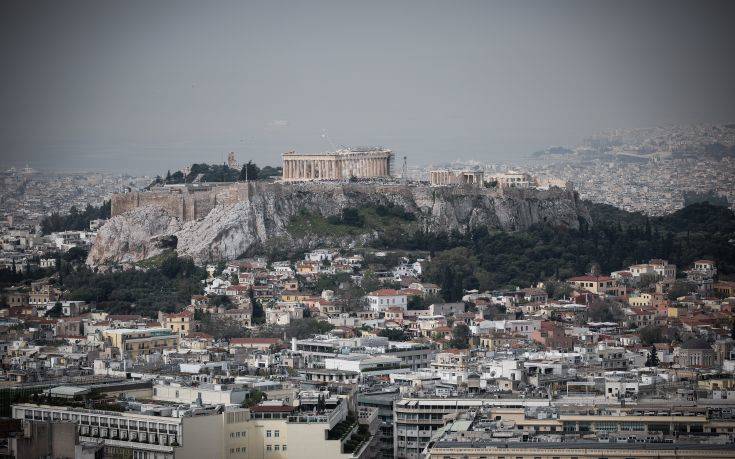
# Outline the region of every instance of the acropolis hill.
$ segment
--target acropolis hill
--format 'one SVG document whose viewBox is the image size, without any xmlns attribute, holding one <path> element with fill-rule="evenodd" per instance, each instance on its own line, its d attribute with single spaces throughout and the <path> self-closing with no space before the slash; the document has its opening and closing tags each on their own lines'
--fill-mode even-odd
<svg viewBox="0 0 735 459">
<path fill-rule="evenodd" d="M 160 187 L 155 187 L 149 191 L 120 193 L 114 194 L 111 200 L 111 213 L 114 217 L 143 206 L 153 206 L 162 208 L 169 214 L 183 221 L 197 220 L 203 218 L 218 205 L 231 205 L 248 199 L 249 193 L 248 183 L 243 182 L 234 183 L 212 183 L 171 185 Z"/>
<path fill-rule="evenodd" d="M 414 215 L 415 219 L 406 230 L 417 229 L 432 232 L 466 231 L 477 226 L 516 231 L 538 223 L 578 229 L 581 222 L 591 223 L 588 211 L 572 190 L 553 187 L 547 190 L 510 188 L 506 189 L 471 186 L 432 187 L 424 183 L 321 181 L 302 182 L 255 182 L 208 185 L 171 186 L 146 192 L 125 193 L 114 196 L 112 203 L 113 218 L 100 229 L 87 261 L 91 265 L 136 262 L 159 254 L 173 245 L 180 255 L 192 256 L 197 263 L 234 259 L 244 255 L 256 253 L 274 241 L 285 247 L 296 249 L 327 245 L 338 246 L 367 242 L 379 235 L 379 229 L 372 229 L 359 236 L 341 237 L 325 234 L 295 234 L 292 227 L 293 219 L 305 213 L 325 217 L 341 214 L 343 209 L 382 205 L 395 205 Z"/>
</svg>

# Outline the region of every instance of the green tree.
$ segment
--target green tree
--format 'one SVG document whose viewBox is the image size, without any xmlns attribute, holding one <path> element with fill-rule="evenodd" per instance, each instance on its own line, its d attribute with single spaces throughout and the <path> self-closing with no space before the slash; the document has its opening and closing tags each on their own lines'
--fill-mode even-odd
<svg viewBox="0 0 735 459">
<path fill-rule="evenodd" d="M 646 366 L 649 367 L 656 367 L 660 364 L 659 360 L 655 346 L 651 345 L 649 353 L 646 362 Z"/>
<path fill-rule="evenodd" d="M 393 329 L 385 328 L 380 330 L 377 334 L 379 336 L 388 338 L 391 341 L 408 341 L 412 338 L 402 329 Z"/>
<path fill-rule="evenodd" d="M 260 173 L 260 168 L 254 163 L 250 159 L 242 168 L 240 172 L 239 179 L 241 181 L 255 181 L 259 179 Z"/>
<path fill-rule="evenodd" d="M 608 300 L 595 300 L 590 305 L 588 309 L 588 314 L 589 320 L 597 322 L 619 322 L 623 316 L 623 312 L 618 303 Z"/>
<path fill-rule="evenodd" d="M 253 324 L 262 324 L 265 319 L 265 313 L 262 304 L 256 299 L 253 288 L 249 287 L 248 293 L 252 308 L 252 320 Z"/>
<path fill-rule="evenodd" d="M 680 297 L 685 296 L 696 290 L 696 286 L 692 283 L 684 280 L 676 280 L 670 288 L 668 292 L 668 298 L 673 301 Z"/>
<path fill-rule="evenodd" d="M 461 300 L 465 290 L 478 287 L 478 282 L 475 276 L 478 270 L 478 260 L 469 249 L 462 247 L 452 249 L 441 252 L 434 257 L 427 266 L 425 275 L 430 281 L 438 284 L 441 288 L 441 297 L 451 302 L 457 301 Z"/>
<path fill-rule="evenodd" d="M 663 337 L 662 328 L 654 326 L 648 326 L 641 329 L 639 333 L 642 342 L 647 345 L 651 345 L 654 343 L 661 342 Z"/>
<path fill-rule="evenodd" d="M 48 310 L 47 314 L 46 314 L 48 317 L 55 318 L 61 317 L 63 314 L 63 310 L 62 303 L 60 302 L 56 302 L 52 308 Z"/>
<path fill-rule="evenodd" d="M 469 348 L 469 344 L 471 335 L 471 332 L 468 326 L 465 323 L 461 322 L 454 326 L 452 333 L 452 338 L 450 341 L 450 347 L 460 349 L 465 349 Z"/>
</svg>

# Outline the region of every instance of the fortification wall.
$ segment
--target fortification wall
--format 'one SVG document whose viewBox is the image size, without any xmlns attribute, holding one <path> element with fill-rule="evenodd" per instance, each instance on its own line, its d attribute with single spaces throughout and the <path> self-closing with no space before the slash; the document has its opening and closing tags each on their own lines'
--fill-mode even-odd
<svg viewBox="0 0 735 459">
<path fill-rule="evenodd" d="M 249 199 L 251 186 L 247 183 L 235 183 L 227 185 L 197 188 L 168 188 L 150 191 L 121 193 L 112 196 L 111 212 L 113 217 L 142 206 L 151 205 L 164 209 L 167 213 L 184 221 L 198 220 L 203 218 L 215 207 L 220 204 L 230 205 Z"/>
</svg>

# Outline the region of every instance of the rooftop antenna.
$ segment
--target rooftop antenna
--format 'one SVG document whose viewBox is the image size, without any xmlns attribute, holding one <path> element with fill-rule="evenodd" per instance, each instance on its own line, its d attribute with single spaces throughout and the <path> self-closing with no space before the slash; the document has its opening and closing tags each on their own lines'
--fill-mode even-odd
<svg viewBox="0 0 735 459">
<path fill-rule="evenodd" d="M 333 150 L 337 150 L 336 146 L 334 144 L 331 140 L 326 129 L 323 129 L 321 135 L 322 139 L 324 139 L 328 142 L 332 149 Z"/>
</svg>

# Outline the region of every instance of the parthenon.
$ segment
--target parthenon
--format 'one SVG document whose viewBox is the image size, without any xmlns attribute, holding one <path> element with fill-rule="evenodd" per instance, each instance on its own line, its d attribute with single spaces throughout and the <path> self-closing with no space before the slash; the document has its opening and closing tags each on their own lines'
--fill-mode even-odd
<svg viewBox="0 0 735 459">
<path fill-rule="evenodd" d="M 297 154 L 292 151 L 283 154 L 283 181 L 336 180 L 355 178 L 370 178 L 391 177 L 391 162 L 393 154 L 391 150 L 380 148 L 349 148 L 326 153 L 308 154 Z"/>
</svg>

